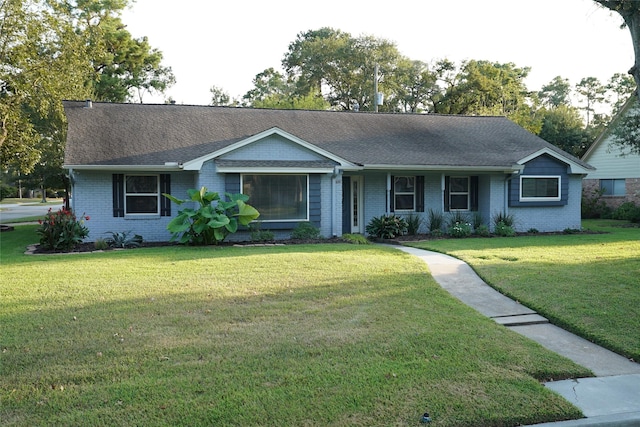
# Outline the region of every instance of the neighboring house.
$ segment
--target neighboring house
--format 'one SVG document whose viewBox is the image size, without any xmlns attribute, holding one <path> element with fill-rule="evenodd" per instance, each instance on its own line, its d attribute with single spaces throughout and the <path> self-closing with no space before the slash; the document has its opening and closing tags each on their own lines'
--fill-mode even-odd
<svg viewBox="0 0 640 427">
<path fill-rule="evenodd" d="M 635 108 L 637 98 L 634 94 L 625 104 L 605 131 L 600 135 L 583 156 L 583 159 L 597 169 L 589 172 L 583 183 L 585 196 L 593 197 L 595 191 L 603 190 L 603 199 L 610 208 L 615 208 L 624 202 L 633 202 L 640 205 L 640 155 L 636 154 L 623 155 L 624 151 L 618 146 L 612 145 L 612 130 L 621 119 Z"/>
<path fill-rule="evenodd" d="M 72 209 L 89 215 L 90 241 L 108 232 L 133 231 L 149 241 L 169 240 L 166 226 L 179 209 L 160 194 L 169 193 L 179 198 L 187 198 L 187 189 L 205 187 L 221 194 L 242 192 L 251 196 L 249 202 L 260 211 L 260 229 L 272 229 L 278 238 L 286 238 L 301 221 L 316 224 L 325 238 L 350 233 L 365 233 L 365 225 L 374 217 L 387 214 L 428 216 L 429 210 L 446 214 L 480 214 L 488 226 L 496 213 L 507 213 L 515 216 L 517 230 L 554 231 L 579 227 L 582 178 L 593 168 L 502 117 L 484 117 L 258 109 L 198 106 L 69 102 L 64 103 L 68 124 L 65 164 L 72 181 Z M 241 234 L 234 238 L 248 238 Z"/>
</svg>

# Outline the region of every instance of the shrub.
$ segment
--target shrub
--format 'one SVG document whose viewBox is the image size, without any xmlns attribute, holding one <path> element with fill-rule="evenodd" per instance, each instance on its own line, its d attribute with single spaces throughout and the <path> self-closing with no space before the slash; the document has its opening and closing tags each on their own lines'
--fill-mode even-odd
<svg viewBox="0 0 640 427">
<path fill-rule="evenodd" d="M 275 239 L 275 235 L 273 231 L 269 230 L 262 230 L 260 222 L 255 222 L 250 224 L 249 225 L 250 235 L 251 241 L 257 242 L 261 242 L 272 241 Z"/>
<path fill-rule="evenodd" d="M 298 226 L 292 231 L 291 236 L 292 239 L 301 240 L 306 240 L 311 239 L 313 240 L 321 238 L 320 231 L 318 227 L 309 222 L 303 222 L 298 224 Z"/>
<path fill-rule="evenodd" d="M 344 234 L 343 236 L 342 234 L 342 239 L 348 241 L 349 243 L 356 244 L 362 244 L 367 245 L 372 243 L 364 236 L 360 234 Z"/>
<path fill-rule="evenodd" d="M 618 208 L 613 211 L 612 215 L 611 215 L 613 219 L 624 220 L 636 223 L 640 221 L 640 207 L 636 206 L 634 202 L 626 202 L 621 204 Z"/>
<path fill-rule="evenodd" d="M 106 243 L 111 247 L 118 248 L 126 248 L 139 247 L 143 241 L 142 236 L 135 234 L 132 236 L 130 235 L 131 231 L 125 232 L 111 232 L 111 237 L 105 238 Z"/>
<path fill-rule="evenodd" d="M 475 234 L 476 234 L 483 237 L 488 237 L 490 236 L 490 232 L 489 228 L 486 224 L 482 224 L 475 228 Z"/>
<path fill-rule="evenodd" d="M 78 220 L 70 210 L 62 209 L 53 213 L 51 207 L 43 220 L 39 220 L 40 227 L 36 231 L 40 236 L 40 244 L 45 250 L 49 250 L 69 252 L 78 244 L 82 242 L 89 234 L 89 230 L 83 223 L 89 220 L 89 216 L 82 215 Z"/>
<path fill-rule="evenodd" d="M 495 234 L 499 236 L 506 237 L 511 237 L 515 236 L 515 232 L 512 226 L 505 223 L 501 221 L 497 221 L 499 222 L 495 225 Z"/>
<path fill-rule="evenodd" d="M 481 213 L 476 211 L 477 212 L 473 212 L 472 219 L 472 226 L 474 230 L 476 230 L 483 225 L 484 225 L 484 219 Z"/>
<path fill-rule="evenodd" d="M 406 221 L 401 217 L 393 215 L 382 215 L 381 217 L 373 217 L 365 229 L 368 234 L 375 237 L 385 239 L 391 239 L 405 234 L 408 226 Z"/>
<path fill-rule="evenodd" d="M 18 189 L 15 187 L 9 186 L 5 184 L 0 184 L 0 200 L 2 200 L 6 198 L 17 197 Z"/>
<path fill-rule="evenodd" d="M 444 221 L 444 217 L 441 212 L 437 212 L 432 209 L 429 209 L 428 216 L 428 223 L 429 221 L 428 227 L 431 234 L 436 234 L 441 233 L 443 227 Z"/>
<path fill-rule="evenodd" d="M 449 227 L 449 232 L 450 236 L 457 238 L 469 237 L 471 234 L 471 224 L 466 222 L 456 222 L 454 225 Z"/>
<path fill-rule="evenodd" d="M 96 250 L 104 250 L 108 248 L 109 246 L 107 242 L 104 238 L 97 238 L 94 243 L 94 246 Z"/>
<path fill-rule="evenodd" d="M 580 229 L 566 228 L 563 231 L 564 234 L 575 234 L 580 232 L 581 231 Z"/>
<path fill-rule="evenodd" d="M 462 213 L 459 211 L 455 211 L 451 213 L 450 214 L 448 218 L 448 228 L 451 228 L 457 224 L 462 223 L 468 223 L 467 217 Z"/>
<path fill-rule="evenodd" d="M 421 217 L 419 215 L 411 214 L 406 218 L 407 226 L 407 234 L 413 236 L 417 235 L 421 226 L 423 221 Z"/>
<path fill-rule="evenodd" d="M 526 231 L 531 234 L 538 234 L 539 232 L 539 230 L 535 228 L 530 228 L 530 229 Z"/>
<path fill-rule="evenodd" d="M 223 241 L 228 234 L 237 232 L 239 224 L 246 226 L 258 217 L 260 213 L 253 207 L 245 203 L 250 197 L 246 195 L 225 193 L 229 201 L 223 201 L 217 192 L 209 192 L 205 186 L 199 190 L 191 189 L 187 191 L 189 199 L 185 200 L 178 199 L 169 194 L 163 193 L 163 195 L 178 205 L 188 202 L 196 202 L 200 205 L 198 209 L 187 208 L 179 211 L 177 217 L 170 221 L 166 228 L 172 233 L 171 241 L 179 240 L 183 244 L 188 243 L 196 245 L 204 245 L 217 244 Z"/>
<path fill-rule="evenodd" d="M 600 189 L 595 189 L 590 196 L 583 192 L 581 202 L 581 216 L 583 219 L 604 218 L 611 216 L 611 210 L 602 199 L 602 195 L 604 194 L 604 190 Z"/>
<path fill-rule="evenodd" d="M 512 227 L 514 226 L 515 220 L 514 216 L 510 214 L 508 214 L 504 212 L 499 212 L 493 216 L 493 223 L 497 228 L 498 224 L 502 223 L 503 226 Z"/>
</svg>

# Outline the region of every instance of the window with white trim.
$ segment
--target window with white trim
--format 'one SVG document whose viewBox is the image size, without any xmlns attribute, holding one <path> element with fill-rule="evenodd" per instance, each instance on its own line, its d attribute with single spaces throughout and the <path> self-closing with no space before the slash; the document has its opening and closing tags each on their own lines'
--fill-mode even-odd
<svg viewBox="0 0 640 427">
<path fill-rule="evenodd" d="M 308 175 L 286 174 L 241 174 L 241 181 L 242 193 L 249 196 L 249 203 L 260 212 L 260 221 L 309 221 L 309 191 L 308 186 L 309 182 Z"/>
<path fill-rule="evenodd" d="M 124 189 L 125 215 L 139 215 L 160 214 L 160 194 L 159 175 L 126 175 Z"/>
<path fill-rule="evenodd" d="M 449 179 L 449 211 L 466 211 L 470 210 L 470 178 L 467 176 L 458 177 L 452 175 Z"/>
<path fill-rule="evenodd" d="M 561 200 L 561 176 L 528 176 L 520 176 L 520 201 L 557 201 Z"/>
<path fill-rule="evenodd" d="M 393 191 L 394 189 L 394 211 L 415 211 L 415 192 L 416 188 L 415 183 L 415 176 L 394 176 Z"/>
<path fill-rule="evenodd" d="M 603 192 L 603 196 L 626 196 L 626 186 L 625 179 L 600 179 L 600 188 Z"/>
</svg>

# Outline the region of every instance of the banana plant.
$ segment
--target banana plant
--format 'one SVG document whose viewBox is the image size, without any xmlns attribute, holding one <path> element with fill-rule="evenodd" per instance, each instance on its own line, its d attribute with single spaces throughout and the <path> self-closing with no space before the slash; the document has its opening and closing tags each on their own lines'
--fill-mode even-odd
<svg viewBox="0 0 640 427">
<path fill-rule="evenodd" d="M 217 192 L 210 192 L 204 185 L 200 190 L 190 189 L 186 192 L 190 198 L 183 200 L 166 193 L 162 195 L 178 205 L 189 202 L 196 202 L 200 206 L 196 209 L 192 208 L 186 208 L 178 211 L 178 215 L 167 224 L 167 228 L 172 234 L 171 241 L 178 241 L 183 244 L 202 245 L 220 244 L 229 234 L 237 232 L 239 225 L 246 226 L 252 221 L 258 218 L 260 214 L 256 209 L 247 203 L 249 196 L 242 194 L 235 194 L 225 193 L 227 200 L 223 200 Z"/>
</svg>

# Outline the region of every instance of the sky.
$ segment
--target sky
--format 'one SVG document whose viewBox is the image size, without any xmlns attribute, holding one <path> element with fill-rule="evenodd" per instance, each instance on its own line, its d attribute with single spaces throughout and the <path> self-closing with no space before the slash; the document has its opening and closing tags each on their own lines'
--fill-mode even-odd
<svg viewBox="0 0 640 427">
<path fill-rule="evenodd" d="M 122 18 L 133 38 L 148 36 L 150 45 L 163 53 L 163 65 L 172 67 L 177 83 L 161 96 L 144 95 L 143 103 L 162 103 L 169 96 L 179 104 L 208 105 L 211 101 L 210 87 L 220 87 L 233 98 L 240 98 L 253 87 L 252 81 L 256 75 L 270 67 L 282 71 L 281 60 L 299 33 L 328 26 L 355 36 L 368 35 L 394 42 L 401 54 L 411 59 L 426 62 L 447 58 L 457 64 L 464 60 L 485 60 L 531 68 L 526 84 L 529 90 L 538 90 L 557 76 L 567 78 L 573 86 L 585 77 L 597 77 L 604 84 L 616 73 L 626 73 L 634 62 L 631 39 L 628 28 L 621 29 L 622 20 L 620 16 L 600 7 L 592 0 L 398 0 L 391 2 L 348 0 L 325 0 L 317 3 L 301 0 L 180 0 L 135 0 L 134 5 L 123 13 Z"/>
</svg>

